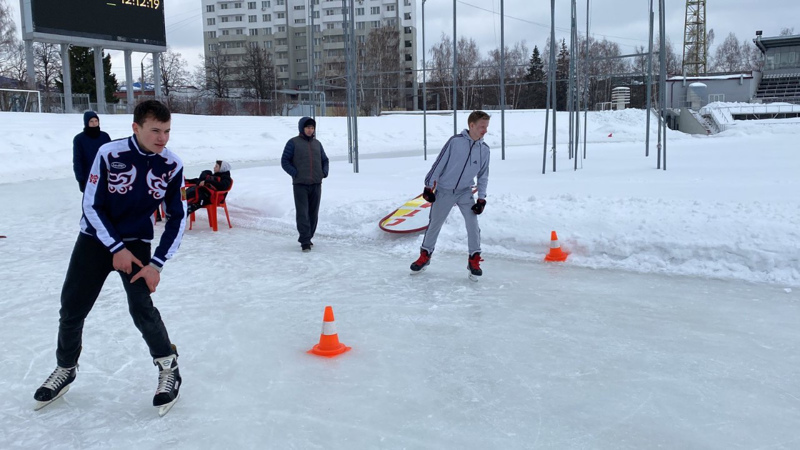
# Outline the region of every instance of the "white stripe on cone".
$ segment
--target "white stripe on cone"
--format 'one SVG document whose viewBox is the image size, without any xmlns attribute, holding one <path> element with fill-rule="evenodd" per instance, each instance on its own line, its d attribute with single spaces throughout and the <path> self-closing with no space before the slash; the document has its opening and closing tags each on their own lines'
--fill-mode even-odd
<svg viewBox="0 0 800 450">
<path fill-rule="evenodd" d="M 335 322 L 326 322 L 324 321 L 323 323 L 321 335 L 336 335 L 337 333 L 335 325 Z"/>
</svg>

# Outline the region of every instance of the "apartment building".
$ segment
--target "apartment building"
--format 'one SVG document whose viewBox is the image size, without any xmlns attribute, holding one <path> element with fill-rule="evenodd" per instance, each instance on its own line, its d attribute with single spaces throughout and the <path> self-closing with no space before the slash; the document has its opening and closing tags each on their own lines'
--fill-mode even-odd
<svg viewBox="0 0 800 450">
<path fill-rule="evenodd" d="M 327 100 L 338 99 L 345 93 L 332 87 L 338 84 L 333 78 L 342 74 L 341 66 L 345 58 L 345 36 L 343 8 L 347 8 L 349 17 L 350 0 L 201 0 L 205 56 L 218 55 L 233 65 L 241 61 L 250 46 L 258 46 L 270 52 L 275 67 L 277 89 L 305 91 L 310 89 L 312 77 L 316 91 L 325 90 Z M 398 57 L 404 73 L 396 88 L 403 92 L 403 101 L 407 109 L 413 109 L 416 89 L 416 0 L 354 0 L 356 42 L 364 43 L 371 30 L 382 27 L 393 27 L 399 32 Z"/>
</svg>

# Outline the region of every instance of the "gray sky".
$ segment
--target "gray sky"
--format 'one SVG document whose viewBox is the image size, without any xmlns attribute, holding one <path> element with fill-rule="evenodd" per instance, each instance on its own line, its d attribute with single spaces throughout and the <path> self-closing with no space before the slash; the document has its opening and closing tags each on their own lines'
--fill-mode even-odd
<svg viewBox="0 0 800 450">
<path fill-rule="evenodd" d="M 783 27 L 793 27 L 796 34 L 800 34 L 800 0 L 707 0 L 707 27 L 714 30 L 716 37 L 714 45 L 721 43 L 729 33 L 734 32 L 739 40 L 753 39 L 756 30 L 763 30 L 765 36 L 777 35 Z M 597 39 L 605 38 L 620 43 L 623 53 L 632 53 L 638 45 L 647 45 L 649 1 L 645 0 L 590 0 L 590 33 Z M 200 0 L 168 0 L 165 5 L 167 37 L 168 45 L 187 59 L 191 72 L 201 62 L 202 44 L 202 10 Z M 542 49 L 550 31 L 550 2 L 546 0 L 504 0 L 505 42 L 508 48 L 525 39 L 530 52 L 536 44 Z M 499 48 L 501 40 L 500 11 L 501 0 L 457 0 L 457 35 L 473 38 L 484 56 L 491 49 Z M 440 40 L 442 33 L 452 35 L 453 0 L 426 0 L 425 11 L 426 46 L 429 48 Z M 666 21 L 667 33 L 677 52 L 681 53 L 685 8 L 685 0 L 666 0 Z M 570 23 L 570 0 L 556 0 L 556 37 L 568 39 Z M 113 70 L 121 82 L 124 78 L 124 64 L 121 52 L 111 50 Z M 586 21 L 586 0 L 578 0 L 578 20 L 580 33 L 584 34 Z M 422 50 L 421 24 L 422 0 L 417 0 L 420 58 Z M 132 60 L 135 67 L 134 74 L 138 78 L 138 66 L 144 54 L 134 54 Z M 19 0 L 7 0 L 16 14 L 19 28 Z"/>
</svg>

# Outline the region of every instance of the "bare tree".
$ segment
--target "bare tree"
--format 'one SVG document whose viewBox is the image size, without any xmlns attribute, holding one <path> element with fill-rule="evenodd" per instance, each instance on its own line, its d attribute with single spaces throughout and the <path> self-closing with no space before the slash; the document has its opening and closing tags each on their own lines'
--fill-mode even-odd
<svg viewBox="0 0 800 450">
<path fill-rule="evenodd" d="M 256 99 L 263 100 L 270 99 L 275 88 L 275 71 L 271 53 L 265 49 L 257 46 L 249 46 L 240 66 L 241 72 L 241 84 L 246 90 L 246 95 Z"/>
<path fill-rule="evenodd" d="M 790 36 L 794 35 L 794 27 L 785 27 L 781 29 L 780 36 Z"/>
<path fill-rule="evenodd" d="M 16 28 L 10 8 L 5 0 L 0 0 L 0 73 L 4 73 L 12 69 L 10 66 L 17 57 L 18 45 L 18 40 L 16 36 Z"/>
<path fill-rule="evenodd" d="M 18 82 L 17 87 L 20 88 L 25 88 L 27 81 L 27 70 L 25 48 L 23 44 L 19 43 L 11 49 L 6 56 L 4 65 L 0 73 Z"/>
<path fill-rule="evenodd" d="M 169 46 L 166 52 L 159 53 L 159 62 L 161 77 L 162 92 L 167 97 L 178 87 L 185 85 L 190 77 L 188 70 L 188 64 L 179 52 L 174 52 Z M 153 74 L 153 66 L 151 61 L 148 67 L 148 72 Z"/>
<path fill-rule="evenodd" d="M 207 57 L 199 56 L 205 60 L 203 64 L 196 67 L 195 72 L 195 79 L 197 83 L 202 89 L 213 97 L 222 98 L 228 98 L 232 84 L 233 69 L 218 49 L 214 49 Z"/>
<path fill-rule="evenodd" d="M 48 43 L 34 43 L 34 62 L 37 78 L 37 82 L 46 91 L 56 88 L 55 81 L 61 74 L 62 64 L 60 50 L 56 44 Z"/>
<path fill-rule="evenodd" d="M 478 46 L 474 39 L 468 39 L 461 37 L 458 42 L 457 47 L 457 64 L 458 68 L 457 81 L 457 86 L 461 93 L 461 102 L 460 107 L 464 109 L 479 109 L 483 106 L 478 104 L 477 93 L 477 88 L 478 80 L 484 77 L 482 75 L 486 68 L 480 65 L 481 59 Z"/>
<path fill-rule="evenodd" d="M 516 110 L 520 105 L 525 80 L 527 72 L 527 63 L 528 49 L 524 40 L 515 44 L 511 50 L 506 46 L 504 62 L 505 67 L 506 105 L 510 105 Z M 486 76 L 486 80 L 496 87 L 495 92 L 497 104 L 499 105 L 501 100 L 500 89 L 500 61 L 501 57 L 499 49 L 494 49 L 489 52 L 489 58 L 481 65 L 485 68 Z M 488 99 L 484 92 L 481 96 L 486 102 Z M 491 104 L 495 104 L 493 99 Z"/>
<path fill-rule="evenodd" d="M 453 58 L 452 53 L 452 41 L 450 37 L 443 33 L 440 42 L 434 45 L 429 51 L 431 57 L 429 74 L 430 74 L 429 82 L 431 86 L 444 102 L 444 108 L 451 109 L 451 95 L 452 78 L 453 74 L 452 65 Z"/>
<path fill-rule="evenodd" d="M 742 49 L 738 39 L 732 31 L 716 49 L 714 59 L 714 64 L 713 68 L 715 71 L 728 72 L 736 72 L 744 69 L 744 61 L 742 57 Z"/>
<path fill-rule="evenodd" d="M 359 84 L 361 93 L 361 102 L 362 113 L 369 114 L 376 114 L 385 109 L 391 110 L 396 108 L 402 104 L 400 93 L 401 89 L 402 74 L 401 55 L 399 50 L 400 40 L 399 30 L 395 27 L 385 26 L 371 30 L 365 41 L 359 48 L 360 58 Z"/>
</svg>

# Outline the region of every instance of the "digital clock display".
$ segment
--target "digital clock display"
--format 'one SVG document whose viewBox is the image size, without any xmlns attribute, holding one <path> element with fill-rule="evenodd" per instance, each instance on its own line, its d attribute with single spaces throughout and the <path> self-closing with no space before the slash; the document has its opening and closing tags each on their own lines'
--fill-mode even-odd
<svg viewBox="0 0 800 450">
<path fill-rule="evenodd" d="M 54 0 L 31 0 L 31 12 L 34 32 L 87 38 L 115 42 L 125 42 L 166 47 L 166 40 L 164 10 L 164 0 L 82 0 L 76 1 Z"/>
</svg>

